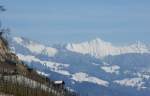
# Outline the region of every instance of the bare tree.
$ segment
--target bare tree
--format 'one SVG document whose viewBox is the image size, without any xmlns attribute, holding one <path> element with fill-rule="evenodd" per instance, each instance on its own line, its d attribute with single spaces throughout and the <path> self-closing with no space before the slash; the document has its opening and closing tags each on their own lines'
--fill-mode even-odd
<svg viewBox="0 0 150 96">
<path fill-rule="evenodd" d="M 0 7 L 0 13 L 6 11 L 6 10 L 1 4 Z M 2 26 L 1 20 L 0 23 L 0 30 Z"/>
<path fill-rule="evenodd" d="M 2 24 L 0 19 L 0 39 L 3 40 L 3 41 L 6 46 L 7 47 L 8 47 L 7 36 L 8 36 L 10 31 L 9 28 L 4 28 L 3 29 Z M 5 6 L 0 5 L 0 14 L 5 11 L 7 10 L 3 7 Z"/>
</svg>

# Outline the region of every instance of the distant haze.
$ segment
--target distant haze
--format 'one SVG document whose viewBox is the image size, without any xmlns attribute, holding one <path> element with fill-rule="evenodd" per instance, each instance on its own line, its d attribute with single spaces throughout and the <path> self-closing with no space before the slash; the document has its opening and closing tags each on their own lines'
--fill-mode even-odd
<svg viewBox="0 0 150 96">
<path fill-rule="evenodd" d="M 149 28 L 150 22 L 150 1 L 148 0 L 91 0 L 5 0 L 1 0 L 0 3 L 6 7 L 7 11 L 0 16 L 2 21 L 4 25 L 10 28 L 12 32 L 12 35 L 17 36 L 21 36 L 29 38 L 46 44 L 61 43 L 74 42 L 78 42 L 87 40 L 95 38 L 101 38 L 108 41 L 118 44 L 128 42 L 126 43 L 130 43 L 138 40 L 143 42 L 150 43 L 150 26 Z"/>
</svg>

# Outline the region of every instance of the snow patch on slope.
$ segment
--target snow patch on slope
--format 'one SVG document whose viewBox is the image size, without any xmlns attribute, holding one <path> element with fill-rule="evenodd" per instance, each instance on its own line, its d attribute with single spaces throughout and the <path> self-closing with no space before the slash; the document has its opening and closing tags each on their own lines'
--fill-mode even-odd
<svg viewBox="0 0 150 96">
<path fill-rule="evenodd" d="M 17 42 L 15 43 L 21 44 L 23 41 L 23 39 L 19 37 L 14 37 L 13 40 Z"/>
<path fill-rule="evenodd" d="M 116 65 L 111 65 L 113 66 L 102 66 L 101 69 L 108 73 L 110 73 L 113 74 L 111 73 L 119 74 L 119 71 L 120 67 Z"/>
<path fill-rule="evenodd" d="M 72 79 L 79 82 L 89 82 L 93 83 L 107 87 L 109 84 L 109 82 L 102 80 L 96 77 L 89 76 L 88 74 L 81 72 L 77 73 L 76 73 L 72 75 Z"/>
<path fill-rule="evenodd" d="M 145 88 L 144 85 L 146 83 L 144 83 L 142 78 L 125 78 L 127 79 L 120 80 L 116 80 L 113 82 L 124 86 L 134 87 L 140 90 L 141 89 Z"/>
<path fill-rule="evenodd" d="M 29 63 L 30 64 L 33 62 L 38 62 L 43 65 L 49 68 L 50 68 L 50 70 L 60 74 L 69 76 L 71 74 L 67 71 L 63 69 L 69 67 L 69 65 L 67 64 L 63 64 L 49 61 L 43 61 L 39 59 L 34 56 L 27 55 L 27 56 L 21 54 L 17 54 L 18 57 L 22 60 Z"/>
<path fill-rule="evenodd" d="M 39 75 L 42 75 L 48 77 L 50 75 L 45 73 L 46 72 L 36 71 Z"/>
</svg>

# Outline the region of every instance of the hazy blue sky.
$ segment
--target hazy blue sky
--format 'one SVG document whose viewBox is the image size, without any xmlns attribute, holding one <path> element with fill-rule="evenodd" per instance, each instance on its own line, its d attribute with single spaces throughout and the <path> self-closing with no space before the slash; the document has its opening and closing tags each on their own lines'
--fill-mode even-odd
<svg viewBox="0 0 150 96">
<path fill-rule="evenodd" d="M 21 36 L 29 38 L 45 43 L 74 42 L 83 41 L 99 37 L 105 40 L 110 41 L 114 43 L 118 43 L 133 42 L 138 40 L 150 43 L 150 0 L 0 0 L 0 3 L 4 5 L 8 10 L 4 13 L 0 15 L 3 20 L 3 24 L 8 27 L 12 30 L 12 34 L 16 36 Z"/>
</svg>

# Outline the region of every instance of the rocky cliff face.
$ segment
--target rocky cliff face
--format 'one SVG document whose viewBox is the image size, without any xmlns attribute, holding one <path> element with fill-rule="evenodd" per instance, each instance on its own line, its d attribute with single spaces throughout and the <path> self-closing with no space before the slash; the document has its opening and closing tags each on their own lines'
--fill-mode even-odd
<svg viewBox="0 0 150 96">
<path fill-rule="evenodd" d="M 31 68 L 30 68 L 21 61 L 15 53 L 12 53 L 8 47 L 7 39 L 6 41 L 5 38 L 1 37 L 0 38 L 0 92 L 10 94 L 10 93 L 14 95 L 15 96 L 42 96 L 40 95 L 47 96 L 76 96 L 76 94 L 69 91 L 64 87 L 64 84 L 55 84 L 55 81 L 51 80 L 48 78 L 42 75 L 41 75 L 35 70 Z M 31 93 L 33 94 L 30 94 Z"/>
<path fill-rule="evenodd" d="M 20 61 L 16 55 L 10 51 L 7 44 L 7 40 L 6 40 L 2 37 L 0 37 L 0 62 L 6 62 L 8 60 L 13 62 L 13 61 L 17 63 L 21 62 Z"/>
<path fill-rule="evenodd" d="M 7 44 L 7 40 L 5 40 L 1 35 L 0 40 L 0 72 L 2 75 L 5 71 L 5 73 L 9 73 L 14 71 L 17 70 L 17 64 L 21 63 L 21 62 L 15 54 L 10 51 Z"/>
</svg>

